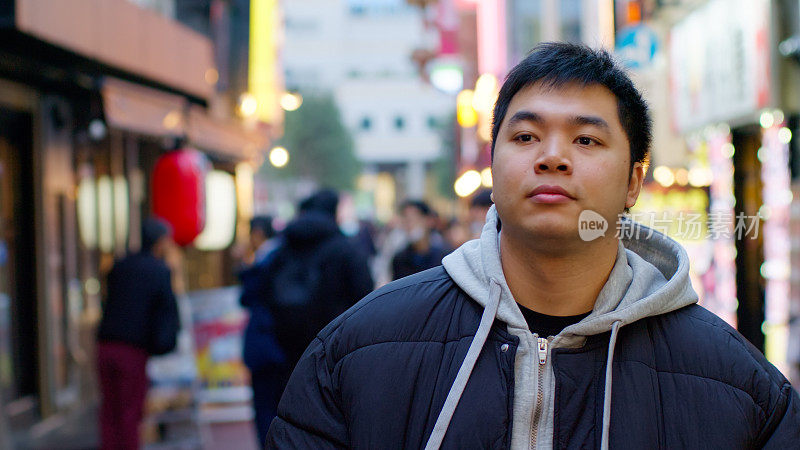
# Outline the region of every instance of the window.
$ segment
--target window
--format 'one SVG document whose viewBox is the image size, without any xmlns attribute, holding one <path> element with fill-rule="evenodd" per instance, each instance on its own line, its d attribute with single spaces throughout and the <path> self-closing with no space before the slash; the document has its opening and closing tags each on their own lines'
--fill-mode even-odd
<svg viewBox="0 0 800 450">
<path fill-rule="evenodd" d="M 404 129 L 405 125 L 405 121 L 403 117 L 401 116 L 396 116 L 394 120 L 394 125 L 397 130 L 401 130 Z"/>
<path fill-rule="evenodd" d="M 432 129 L 436 129 L 438 126 L 438 122 L 437 118 L 433 116 L 429 116 L 427 119 L 427 124 L 428 128 Z"/>
<path fill-rule="evenodd" d="M 365 131 L 370 130 L 372 126 L 372 122 L 370 117 L 366 116 L 361 119 L 360 125 L 360 129 Z"/>
<path fill-rule="evenodd" d="M 305 33 L 317 31 L 319 27 L 320 23 L 312 18 L 306 18 L 288 17 L 284 19 L 284 26 L 286 31 L 291 32 Z"/>
<path fill-rule="evenodd" d="M 350 7 L 350 14 L 354 16 L 361 16 L 365 14 L 366 12 L 366 7 L 363 5 L 353 5 L 351 6 Z"/>
<path fill-rule="evenodd" d="M 541 41 L 541 0 L 513 0 L 511 4 L 512 13 L 508 16 L 512 25 L 510 37 L 511 41 L 511 56 L 514 63 L 520 61 L 537 43 Z"/>
</svg>

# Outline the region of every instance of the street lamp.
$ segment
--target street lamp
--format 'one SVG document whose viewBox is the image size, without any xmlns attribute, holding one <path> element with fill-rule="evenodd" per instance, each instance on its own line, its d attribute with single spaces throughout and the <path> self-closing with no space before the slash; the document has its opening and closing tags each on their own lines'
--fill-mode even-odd
<svg viewBox="0 0 800 450">
<path fill-rule="evenodd" d="M 477 190 L 482 184 L 481 174 L 475 170 L 468 170 L 455 181 L 454 186 L 455 193 L 461 198 L 467 197 Z"/>
<path fill-rule="evenodd" d="M 302 105 L 303 101 L 303 97 L 298 93 L 285 92 L 282 96 L 280 100 L 280 104 L 282 108 L 286 111 L 294 111 L 298 109 Z"/>
<path fill-rule="evenodd" d="M 491 125 L 492 111 L 498 95 L 498 80 L 493 74 L 485 73 L 479 77 L 476 83 L 472 105 L 474 109 L 479 115 L 477 135 L 483 140 L 487 142 L 491 140 Z"/>
<path fill-rule="evenodd" d="M 457 103 L 457 120 L 460 126 L 464 128 L 470 128 L 474 126 L 478 123 L 478 114 L 473 107 L 474 92 L 468 89 L 464 89 L 458 94 L 456 99 Z"/>
<path fill-rule="evenodd" d="M 490 167 L 486 167 L 480 172 L 481 180 L 482 185 L 487 188 L 492 188 L 493 184 L 492 172 Z"/>
<path fill-rule="evenodd" d="M 281 168 L 285 166 L 289 160 L 289 155 L 288 151 L 284 148 L 279 146 L 274 148 L 270 151 L 269 158 L 270 162 L 273 166 L 277 168 Z"/>
<path fill-rule="evenodd" d="M 257 111 L 258 107 L 258 103 L 256 98 L 253 94 L 249 93 L 242 93 L 239 99 L 239 110 L 242 116 L 246 118 L 254 117 Z"/>
</svg>

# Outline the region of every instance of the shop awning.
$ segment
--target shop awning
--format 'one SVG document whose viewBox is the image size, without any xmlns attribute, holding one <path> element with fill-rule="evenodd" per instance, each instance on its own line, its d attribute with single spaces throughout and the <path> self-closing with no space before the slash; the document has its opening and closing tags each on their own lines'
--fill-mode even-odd
<svg viewBox="0 0 800 450">
<path fill-rule="evenodd" d="M 217 119 L 208 115 L 202 107 L 192 106 L 189 111 L 186 129 L 189 142 L 195 147 L 223 158 L 239 160 L 255 160 L 259 152 L 264 150 L 268 144 L 268 139 L 265 133 L 256 129 L 252 130 L 245 129 L 241 121 Z"/>
<path fill-rule="evenodd" d="M 11 3 L 10 8 L 16 29 L 41 40 L 76 53 L 81 56 L 164 85 L 183 93 L 207 100 L 214 96 L 214 85 L 207 80 L 216 73 L 212 40 L 173 19 L 166 18 L 157 12 L 137 5 L 146 2 L 136 2 L 121 0 L 75 0 L 68 1 L 38 0 L 3 0 L 0 15 L 9 9 L 6 4 Z"/>
<path fill-rule="evenodd" d="M 147 135 L 160 137 L 169 136 L 179 137 L 185 135 L 185 121 L 183 116 L 187 103 L 186 98 L 116 79 L 110 78 L 104 81 L 102 88 L 102 93 L 105 117 L 108 124 L 113 127 L 128 130 Z"/>
<path fill-rule="evenodd" d="M 211 117 L 204 108 L 196 105 L 190 106 L 187 100 L 183 97 L 117 79 L 109 78 L 104 81 L 102 90 L 105 118 L 109 126 L 155 137 L 185 137 L 191 145 L 205 152 L 224 159 L 235 160 L 254 160 L 257 156 L 268 144 L 267 134 L 257 129 L 249 130 L 238 120 L 227 120 Z"/>
</svg>

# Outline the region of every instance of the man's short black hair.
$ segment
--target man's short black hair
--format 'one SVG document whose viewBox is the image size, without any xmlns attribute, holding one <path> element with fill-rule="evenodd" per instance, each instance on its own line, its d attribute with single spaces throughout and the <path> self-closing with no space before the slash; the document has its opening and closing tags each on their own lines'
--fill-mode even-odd
<svg viewBox="0 0 800 450">
<path fill-rule="evenodd" d="M 275 236 L 275 231 L 272 223 L 274 219 L 270 216 L 257 216 L 252 218 L 250 222 L 250 226 L 251 232 L 258 230 L 260 231 L 267 240 Z"/>
<path fill-rule="evenodd" d="M 522 89 L 535 83 L 540 82 L 551 88 L 558 88 L 570 83 L 577 83 L 584 86 L 601 85 L 610 90 L 617 99 L 619 120 L 627 136 L 630 146 L 631 168 L 636 161 L 647 166 L 652 138 L 652 121 L 647 104 L 625 71 L 616 64 L 612 56 L 606 50 L 597 50 L 581 44 L 558 42 L 546 42 L 538 45 L 518 64 L 509 73 L 501 88 L 494 108 L 491 150 L 493 159 L 495 146 L 499 131 L 513 97 Z"/>
<path fill-rule="evenodd" d="M 417 209 L 422 215 L 427 217 L 431 216 L 433 212 L 429 205 L 425 202 L 421 200 L 407 200 L 400 205 L 400 211 L 404 211 L 406 208 L 411 207 Z"/>
</svg>

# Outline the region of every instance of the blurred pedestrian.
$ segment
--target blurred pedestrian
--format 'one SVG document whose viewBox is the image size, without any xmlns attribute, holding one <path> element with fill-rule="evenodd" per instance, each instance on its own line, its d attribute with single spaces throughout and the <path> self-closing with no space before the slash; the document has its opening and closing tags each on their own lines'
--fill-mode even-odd
<svg viewBox="0 0 800 450">
<path fill-rule="evenodd" d="M 393 279 L 392 261 L 395 255 L 407 246 L 406 234 L 401 225 L 401 219 L 399 214 L 395 214 L 379 230 L 377 242 L 377 253 L 373 260 L 372 265 L 376 280 L 376 287 L 382 286 L 392 281 Z"/>
<path fill-rule="evenodd" d="M 146 366 L 149 355 L 166 354 L 174 349 L 180 325 L 176 300 L 172 288 L 170 270 L 164 261 L 167 251 L 172 244 L 171 229 L 167 223 L 158 219 L 147 219 L 142 225 L 142 248 L 139 253 L 131 254 L 115 263 L 107 277 L 107 293 L 97 337 L 97 356 L 98 374 L 102 399 L 99 413 L 101 449 L 139 449 L 139 429 L 148 386 Z"/>
<path fill-rule="evenodd" d="M 253 265 L 257 265 L 263 261 L 268 254 L 278 246 L 278 241 L 275 230 L 273 226 L 273 217 L 269 216 L 257 216 L 250 220 L 250 232 L 249 237 L 251 249 L 253 253 Z"/>
<path fill-rule="evenodd" d="M 468 215 L 469 228 L 471 236 L 471 239 L 477 239 L 480 237 L 481 231 L 486 220 L 486 216 L 493 203 L 491 196 L 491 190 L 487 189 L 482 189 L 476 193 L 470 201 L 470 205 Z"/>
<path fill-rule="evenodd" d="M 377 232 L 373 223 L 368 220 L 362 219 L 358 221 L 358 231 L 352 238 L 353 244 L 358 248 L 361 253 L 367 257 L 369 261 L 377 255 L 377 249 L 375 245 L 375 236 Z"/>
<path fill-rule="evenodd" d="M 395 255 L 392 261 L 393 277 L 396 280 L 433 267 L 440 265 L 443 257 L 448 253 L 442 244 L 443 238 L 432 239 L 433 216 L 431 208 L 422 200 L 410 200 L 403 203 L 400 208 L 401 222 L 407 241 L 407 246 Z"/>
<path fill-rule="evenodd" d="M 274 320 L 263 294 L 274 253 L 280 242 L 272 224 L 273 218 L 269 216 L 257 216 L 250 221 L 250 246 L 253 253 L 253 264 L 239 273 L 242 289 L 240 304 L 249 311 L 249 319 L 243 335 L 243 361 L 251 374 L 251 383 L 253 394 L 253 404 L 257 436 L 260 448 L 264 444 L 269 424 L 276 415 L 277 405 L 285 382 L 286 358 L 275 337 L 274 330 Z"/>
<path fill-rule="evenodd" d="M 322 189 L 300 203 L 298 216 L 287 225 L 283 233 L 283 243 L 276 251 L 266 278 L 265 295 L 275 321 L 276 337 L 287 358 L 287 364 L 292 367 L 319 330 L 373 289 L 373 282 L 365 256 L 341 231 L 337 223 L 338 192 L 328 189 Z"/>
<path fill-rule="evenodd" d="M 278 344 L 285 357 L 285 362 L 272 373 L 259 372 L 253 374 L 254 378 L 265 377 L 268 383 L 275 383 L 278 387 L 277 391 L 270 390 L 270 394 L 281 393 L 295 364 L 300 358 L 304 350 L 324 326 L 374 289 L 366 257 L 340 230 L 336 220 L 338 194 L 334 191 L 325 189 L 318 192 L 301 202 L 297 217 L 286 226 L 279 246 L 268 258 L 266 269 L 263 273 L 263 288 L 260 292 L 273 320 L 270 326 Z M 259 384 L 259 380 L 253 379 L 254 387 Z"/>
<path fill-rule="evenodd" d="M 470 234 L 468 224 L 457 219 L 454 218 L 450 220 L 444 233 L 445 240 L 450 249 L 456 249 L 472 238 Z"/>
</svg>

